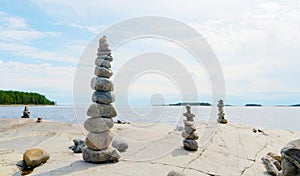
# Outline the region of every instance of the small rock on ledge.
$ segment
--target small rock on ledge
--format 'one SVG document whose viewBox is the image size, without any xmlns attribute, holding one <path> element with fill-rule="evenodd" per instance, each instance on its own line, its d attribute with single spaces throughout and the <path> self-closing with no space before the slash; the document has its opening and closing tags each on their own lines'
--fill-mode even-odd
<svg viewBox="0 0 300 176">
<path fill-rule="evenodd" d="M 116 148 L 119 152 L 123 152 L 126 151 L 127 147 L 128 149 L 128 144 L 125 142 L 117 140 L 114 140 L 112 143 L 112 147 Z"/>
<path fill-rule="evenodd" d="M 42 150 L 37 148 L 32 148 L 34 149 L 30 149 L 26 150 L 24 154 L 23 155 L 23 159 L 28 167 L 32 168 L 36 167 L 42 163 L 45 163 L 50 157 L 50 155 L 46 152 Z"/>
<path fill-rule="evenodd" d="M 172 171 L 171 171 L 166 175 L 169 176 L 186 176 L 183 174 L 178 172 Z"/>
<path fill-rule="evenodd" d="M 70 146 L 69 148 L 75 152 L 73 153 L 82 153 L 82 148 L 85 147 L 85 144 L 83 140 L 79 139 L 73 139 L 73 141 L 74 145 Z"/>
</svg>

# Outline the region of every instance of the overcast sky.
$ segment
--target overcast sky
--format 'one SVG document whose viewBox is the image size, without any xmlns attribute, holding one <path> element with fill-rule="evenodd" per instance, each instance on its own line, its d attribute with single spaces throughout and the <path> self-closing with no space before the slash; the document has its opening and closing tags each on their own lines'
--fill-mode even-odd
<svg viewBox="0 0 300 176">
<path fill-rule="evenodd" d="M 222 67 L 225 80 L 226 92 L 226 103 L 240 105 L 247 103 L 260 103 L 265 105 L 284 104 L 293 104 L 300 103 L 300 68 L 300 1 L 254 0 L 250 1 L 230 0 L 175 0 L 171 1 L 165 0 L 156 1 L 140 0 L 122 1 L 114 0 L 108 1 L 62 0 L 50 0 L 12 1 L 0 0 L 0 89 L 40 92 L 60 104 L 73 104 L 73 83 L 76 66 L 85 48 L 96 35 L 108 27 L 121 21 L 135 17 L 146 16 L 159 16 L 172 18 L 189 25 L 200 33 L 209 44 L 217 56 Z M 161 93 L 167 99 L 168 103 L 173 103 L 179 100 L 178 93 L 169 80 L 163 81 L 163 77 L 155 79 L 155 75 L 148 75 L 136 82 L 130 90 L 131 101 L 136 104 L 148 102 L 152 94 Z M 211 92 L 209 82 L 204 70 L 190 63 L 183 65 L 188 69 L 199 87 L 199 101 L 211 101 Z M 116 51 L 115 57 L 119 57 L 113 65 L 113 71 L 116 72 L 123 62 L 120 57 L 128 57 L 134 50 L 133 46 L 137 46 L 139 41 L 134 41 L 138 43 L 126 46 L 124 50 Z M 151 86 L 155 86 L 155 92 L 151 92 Z"/>
</svg>

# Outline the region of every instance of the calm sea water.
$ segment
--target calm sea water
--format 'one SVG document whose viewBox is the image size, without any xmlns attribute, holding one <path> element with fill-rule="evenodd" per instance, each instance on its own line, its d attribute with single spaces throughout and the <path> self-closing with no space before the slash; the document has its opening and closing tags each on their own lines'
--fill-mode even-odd
<svg viewBox="0 0 300 176">
<path fill-rule="evenodd" d="M 264 128 L 298 131 L 300 130 L 300 107 L 225 107 L 225 116 L 230 122 L 245 125 L 247 125 Z M 164 123 L 174 125 L 182 123 L 182 114 L 185 110 L 184 107 L 150 106 L 137 106 L 129 108 L 127 107 L 117 107 L 118 115 L 114 120 L 120 119 L 121 121 L 138 122 Z M 43 119 L 64 122 L 68 122 L 75 123 L 82 122 L 87 118 L 86 114 L 87 106 L 78 106 L 74 108 L 73 106 L 28 106 L 32 118 L 43 117 Z M 193 106 L 192 111 L 196 116 L 196 121 L 216 120 L 217 116 L 214 111 L 211 115 L 212 109 L 211 107 Z M 19 118 L 21 117 L 24 106 L 0 106 L 0 118 Z"/>
</svg>

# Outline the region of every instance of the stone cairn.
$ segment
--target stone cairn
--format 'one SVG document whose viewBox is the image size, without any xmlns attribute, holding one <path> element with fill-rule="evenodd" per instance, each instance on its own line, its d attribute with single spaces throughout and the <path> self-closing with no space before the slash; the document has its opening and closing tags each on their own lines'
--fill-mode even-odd
<svg viewBox="0 0 300 176">
<path fill-rule="evenodd" d="M 293 141 L 291 141 L 285 146 L 281 149 L 281 156 L 276 154 L 272 152 L 270 152 L 265 156 L 262 159 L 263 163 L 265 166 L 268 174 L 276 176 L 299 176 L 300 174 L 300 138 Z"/>
<path fill-rule="evenodd" d="M 218 106 L 217 104 L 218 108 L 218 112 L 219 111 L 218 115 L 218 119 L 217 121 L 222 124 L 226 124 L 228 122 L 226 118 L 225 120 L 224 106 L 224 102 L 221 98 L 218 102 Z"/>
<path fill-rule="evenodd" d="M 186 106 L 186 108 L 187 112 L 182 114 L 188 119 L 184 120 L 185 129 L 186 130 L 182 132 L 182 137 L 186 139 L 183 140 L 183 145 L 186 150 L 190 151 L 194 151 L 198 150 L 198 145 L 197 141 L 199 137 L 198 136 L 196 132 L 196 129 L 194 119 L 195 115 L 191 113 L 191 108 L 190 106 Z"/>
<path fill-rule="evenodd" d="M 26 105 L 23 112 L 23 116 L 20 117 L 22 118 L 30 118 L 30 113 L 27 106 Z"/>
<path fill-rule="evenodd" d="M 94 103 L 90 105 L 87 111 L 87 115 L 90 117 L 84 122 L 84 126 L 87 131 L 89 131 L 85 140 L 86 147 L 82 147 L 83 159 L 87 162 L 97 163 L 116 162 L 119 160 L 120 156 L 119 152 L 115 148 L 111 147 L 111 143 L 113 138 L 113 134 L 110 130 L 114 124 L 112 118 L 117 115 L 115 108 L 111 104 L 116 99 L 112 93 L 113 89 L 113 83 L 109 79 L 112 75 L 111 67 L 110 63 L 113 59 L 111 55 L 111 49 L 110 49 L 105 36 L 99 39 L 99 46 L 96 60 L 95 61 L 95 72 L 96 77 L 92 78 L 91 83 L 91 88 L 95 90 L 92 96 L 92 100 Z"/>
</svg>

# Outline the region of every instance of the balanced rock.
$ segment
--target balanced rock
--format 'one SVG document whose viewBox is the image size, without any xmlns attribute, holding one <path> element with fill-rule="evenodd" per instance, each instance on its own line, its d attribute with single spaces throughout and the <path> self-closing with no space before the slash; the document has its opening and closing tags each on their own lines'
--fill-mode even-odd
<svg viewBox="0 0 300 176">
<path fill-rule="evenodd" d="M 23 155 L 23 159 L 28 167 L 33 168 L 41 164 L 41 163 L 45 163 L 50 157 L 50 155 L 48 153 L 41 149 L 35 148 L 26 150 Z"/>
<path fill-rule="evenodd" d="M 112 62 L 113 61 L 113 57 L 110 55 L 101 55 L 103 56 L 98 56 L 97 59 L 101 59 L 105 60 L 109 62 Z"/>
<path fill-rule="evenodd" d="M 98 66 L 96 67 L 95 68 L 95 75 L 99 77 L 110 78 L 113 74 L 111 70 L 107 68 L 99 66 Z"/>
<path fill-rule="evenodd" d="M 109 147 L 108 149 L 99 151 L 95 151 L 90 149 L 91 148 L 85 147 L 82 150 L 83 154 L 83 158 L 86 162 L 97 163 L 115 162 L 116 162 L 120 159 L 120 155 L 118 151 L 116 149 Z"/>
<path fill-rule="evenodd" d="M 116 148 L 119 152 L 123 152 L 127 150 L 128 146 L 129 145 L 125 142 L 117 140 L 114 140 L 112 143 L 112 147 Z"/>
<path fill-rule="evenodd" d="M 109 50 L 103 51 L 99 51 L 99 49 L 97 54 L 98 56 L 107 55 L 111 54 L 111 51 Z"/>
<path fill-rule="evenodd" d="M 105 118 L 94 117 L 87 119 L 84 123 L 84 127 L 87 131 L 92 132 L 104 132 L 110 130 L 114 125 L 114 123 L 112 119 L 110 118 Z"/>
<path fill-rule="evenodd" d="M 198 150 L 198 145 L 197 141 L 188 139 L 186 139 L 183 141 L 183 145 L 186 150 L 190 151 L 194 151 Z"/>
<path fill-rule="evenodd" d="M 273 176 L 277 176 L 279 172 L 278 171 L 272 160 L 273 159 L 269 156 L 266 156 L 262 158 L 262 160 L 264 164 L 268 174 L 272 175 Z"/>
<path fill-rule="evenodd" d="M 92 101 L 96 103 L 105 104 L 109 104 L 113 102 L 114 102 L 115 98 L 115 97 L 110 91 L 106 92 L 102 91 L 95 91 L 92 96 Z"/>
<path fill-rule="evenodd" d="M 185 131 L 190 134 L 195 132 L 196 130 L 197 129 L 193 126 L 185 126 Z"/>
<path fill-rule="evenodd" d="M 197 134 L 193 132 L 192 133 L 188 133 L 185 131 L 183 132 L 182 133 L 182 137 L 186 139 L 197 140 L 199 138 Z"/>
<path fill-rule="evenodd" d="M 22 118 L 30 118 L 30 113 L 27 106 L 26 105 L 23 112 L 23 116 L 20 117 Z"/>
<path fill-rule="evenodd" d="M 112 132 L 108 131 L 104 131 L 106 132 L 99 132 L 101 133 L 93 132 L 89 132 L 86 138 L 85 142 L 88 147 L 94 150 L 104 150 L 108 148 L 111 143 L 113 136 Z"/>
<path fill-rule="evenodd" d="M 281 165 L 282 169 L 282 176 L 299 176 L 300 174 L 300 139 L 298 139 L 288 143 L 281 151 L 282 159 Z"/>
<path fill-rule="evenodd" d="M 227 119 L 218 119 L 217 121 L 222 124 L 224 124 L 228 123 Z"/>
<path fill-rule="evenodd" d="M 115 108 L 110 104 L 111 105 L 99 104 L 91 104 L 88 109 L 87 111 L 87 115 L 93 117 L 115 117 L 117 114 Z"/>
<path fill-rule="evenodd" d="M 281 156 L 275 153 L 271 152 L 267 153 L 267 155 L 278 161 L 280 164 L 282 160 Z"/>
<path fill-rule="evenodd" d="M 111 68 L 111 66 L 110 62 L 101 58 L 96 58 L 95 63 L 95 65 L 102 67 L 109 68 Z"/>
<path fill-rule="evenodd" d="M 184 120 L 184 125 L 187 126 L 194 126 L 195 124 L 195 122 L 194 121 Z"/>
<path fill-rule="evenodd" d="M 73 150 L 74 153 L 82 153 L 82 148 L 85 147 L 85 144 L 83 140 L 79 139 L 73 139 L 73 143 L 75 144 L 69 147 L 72 151 Z"/>
<path fill-rule="evenodd" d="M 184 113 L 183 115 L 188 118 L 186 119 L 189 121 L 194 121 L 195 115 L 190 113 Z"/>
<path fill-rule="evenodd" d="M 100 77 L 94 77 L 93 79 L 92 77 L 91 83 L 91 87 L 93 90 L 106 91 L 113 91 L 113 84 L 109 79 Z"/>
</svg>

